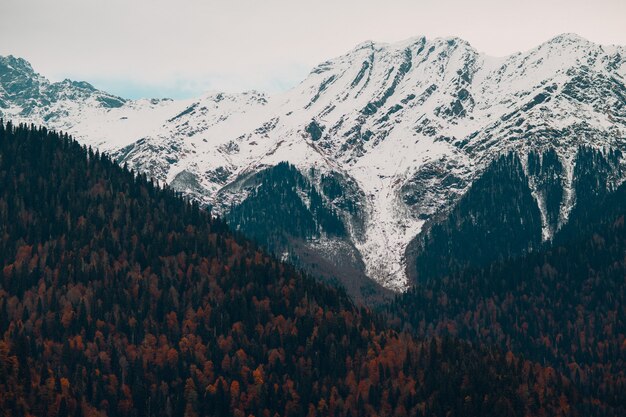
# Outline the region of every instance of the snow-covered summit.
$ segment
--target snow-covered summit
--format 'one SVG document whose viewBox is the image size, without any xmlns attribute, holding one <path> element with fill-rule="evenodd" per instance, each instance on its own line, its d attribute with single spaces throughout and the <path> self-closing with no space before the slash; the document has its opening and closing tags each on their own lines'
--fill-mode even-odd
<svg viewBox="0 0 626 417">
<path fill-rule="evenodd" d="M 626 47 L 597 45 L 573 34 L 562 34 L 533 49 L 504 57 L 482 55 L 463 39 L 417 37 L 393 44 L 365 42 L 345 54 L 317 65 L 305 80 L 285 93 L 269 96 L 256 92 L 236 94 L 209 93 L 196 100 L 124 100 L 96 90 L 88 84 L 67 81 L 52 84 L 34 72 L 27 62 L 12 57 L 0 58 L 0 112 L 6 117 L 40 123 L 72 132 L 79 140 L 109 152 L 124 162 L 178 188 L 223 213 L 248 197 L 243 182 L 255 173 L 287 160 L 319 186 L 319 173 L 335 174 L 359 188 L 352 196 L 360 208 L 357 213 L 345 211 L 332 195 L 324 201 L 342 215 L 347 226 L 350 243 L 361 256 L 366 274 L 388 288 L 406 289 L 406 248 L 427 222 L 450 208 L 496 155 L 512 150 L 523 156 L 531 150 L 555 147 L 566 169 L 572 170 L 573 157 L 579 144 L 626 149 Z M 565 221 L 575 198 L 571 194 L 564 204 L 561 222 Z M 550 238 L 556 226 L 545 224 L 543 237 Z M 543 203 L 541 193 L 535 193 L 540 209 Z"/>
</svg>

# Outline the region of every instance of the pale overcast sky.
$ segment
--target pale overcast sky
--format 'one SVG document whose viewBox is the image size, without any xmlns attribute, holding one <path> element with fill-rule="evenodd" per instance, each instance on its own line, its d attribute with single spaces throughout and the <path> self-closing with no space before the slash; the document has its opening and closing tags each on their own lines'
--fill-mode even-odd
<svg viewBox="0 0 626 417">
<path fill-rule="evenodd" d="M 428 37 L 457 36 L 467 40 L 478 50 L 493 55 L 500 56 L 531 48 L 560 33 L 574 32 L 594 42 L 626 45 L 626 0 L 260 0 L 0 0 L 0 55 L 12 54 L 29 60 L 38 71 L 52 80 L 67 78 L 89 81 L 97 87 L 127 97 L 193 97 L 207 90 L 239 91 L 253 89 L 270 92 L 284 90 L 298 83 L 317 63 L 341 54 L 366 40 L 393 42 L 420 35 Z"/>
</svg>

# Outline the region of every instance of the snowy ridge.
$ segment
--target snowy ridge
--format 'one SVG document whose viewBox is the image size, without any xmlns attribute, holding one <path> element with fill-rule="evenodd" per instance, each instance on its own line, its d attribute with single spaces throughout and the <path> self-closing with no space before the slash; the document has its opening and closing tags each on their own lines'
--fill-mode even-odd
<svg viewBox="0 0 626 417">
<path fill-rule="evenodd" d="M 403 290 L 408 286 L 405 253 L 408 245 L 428 220 L 448 210 L 496 155 L 515 150 L 524 162 L 529 152 L 555 148 L 566 173 L 565 194 L 558 225 L 564 224 L 575 200 L 572 189 L 574 157 L 580 145 L 626 149 L 626 47 L 597 45 L 572 34 L 563 34 L 531 50 L 496 59 L 479 53 L 461 38 L 417 38 L 393 44 L 365 42 L 344 55 L 317 65 L 303 82 L 284 94 L 268 96 L 255 92 L 236 94 L 211 93 L 195 100 L 123 100 L 91 88 L 91 94 L 77 94 L 81 86 L 71 82 L 55 87 L 61 91 L 51 99 L 19 100 L 7 92 L 8 80 L 17 77 L 13 60 L 0 69 L 0 111 L 5 118 L 39 123 L 67 131 L 83 142 L 111 153 L 120 160 L 224 212 L 247 196 L 240 185 L 249 175 L 287 160 L 303 173 L 336 173 L 355 182 L 363 196 L 361 217 L 336 207 L 346 223 L 352 241 L 362 257 L 367 275 L 390 289 Z M 531 189 L 544 218 L 543 238 L 548 240 L 555 231 L 547 223 L 543 198 L 530 177 Z M 51 84 L 27 67 L 22 72 L 49 90 Z M 363 223 L 363 231 L 351 225 Z"/>
</svg>

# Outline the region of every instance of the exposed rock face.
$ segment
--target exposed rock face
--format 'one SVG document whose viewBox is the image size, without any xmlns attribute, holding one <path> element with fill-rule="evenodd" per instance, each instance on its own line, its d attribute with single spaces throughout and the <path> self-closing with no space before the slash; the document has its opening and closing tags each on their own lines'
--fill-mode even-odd
<svg viewBox="0 0 626 417">
<path fill-rule="evenodd" d="M 581 152 L 597 152 L 605 158 L 582 158 L 601 165 L 611 188 L 623 180 L 622 158 L 613 151 L 626 148 L 626 47 L 596 45 L 567 33 L 526 52 L 502 58 L 485 57 L 460 38 L 426 39 L 422 37 L 395 44 L 364 43 L 344 55 L 318 65 L 300 85 L 285 93 L 270 97 L 254 92 L 231 95 L 214 92 L 194 101 L 125 101 L 95 90 L 86 83 L 49 83 L 24 61 L 5 57 L 0 68 L 0 111 L 5 117 L 42 123 L 71 132 L 81 141 L 114 154 L 119 161 L 141 170 L 212 207 L 243 230 L 267 230 L 255 237 L 270 247 L 280 240 L 279 254 L 301 259 L 304 253 L 314 271 L 316 257 L 332 264 L 344 264 L 388 289 L 403 290 L 409 285 L 407 266 L 413 270 L 417 249 L 434 223 L 463 218 L 473 210 L 458 207 L 470 189 L 486 172 L 506 174 L 512 190 L 528 193 L 500 203 L 532 220 L 529 242 L 515 246 L 523 251 L 549 238 L 566 222 L 573 206 L 590 195 L 579 184 L 581 168 Z M 288 217 L 287 207 L 298 207 L 298 216 L 308 221 L 295 224 L 287 221 L 270 232 L 258 210 L 270 196 L 273 209 Z M 266 179 L 282 161 L 290 164 L 283 179 L 269 186 Z M 502 157 L 511 158 L 497 170 L 493 167 Z M 533 207 L 513 207 L 522 203 Z"/>
</svg>

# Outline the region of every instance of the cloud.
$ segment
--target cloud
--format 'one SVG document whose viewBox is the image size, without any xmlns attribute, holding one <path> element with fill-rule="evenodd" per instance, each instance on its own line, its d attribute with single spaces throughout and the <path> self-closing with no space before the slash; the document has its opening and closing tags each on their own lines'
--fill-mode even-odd
<svg viewBox="0 0 626 417">
<path fill-rule="evenodd" d="M 585 0 L 527 0 L 523 2 L 508 0 L 391 0 L 384 2 L 369 0 L 318 0 L 314 2 L 295 0 L 178 0 L 1 0 L 0 5 L 0 55 L 12 54 L 26 58 L 43 74 L 58 79 L 67 78 L 84 79 L 102 87 L 136 96 L 195 96 L 208 89 L 233 91 L 251 89 L 273 91 L 285 89 L 297 83 L 317 63 L 345 52 L 364 40 L 395 41 L 418 35 L 431 37 L 454 35 L 466 39 L 478 49 L 493 55 L 503 55 L 532 47 L 558 33 L 575 32 L 596 42 L 626 44 L 626 30 L 622 20 L 626 13 L 626 3 L 622 0 L 597 0 L 592 3 Z"/>
<path fill-rule="evenodd" d="M 270 93 L 282 92 L 295 85 L 305 78 L 310 70 L 308 65 L 291 64 L 265 73 L 250 74 L 238 72 L 198 74 L 182 76 L 147 79 L 137 78 L 130 76 L 111 77 L 106 75 L 94 75 L 89 78 L 89 82 L 97 88 L 125 98 L 133 99 L 151 97 L 182 99 L 195 97 L 204 92 L 210 91 L 237 92 L 255 90 Z M 64 74 L 62 78 L 81 79 L 85 78 L 83 73 L 70 74 Z"/>
</svg>

